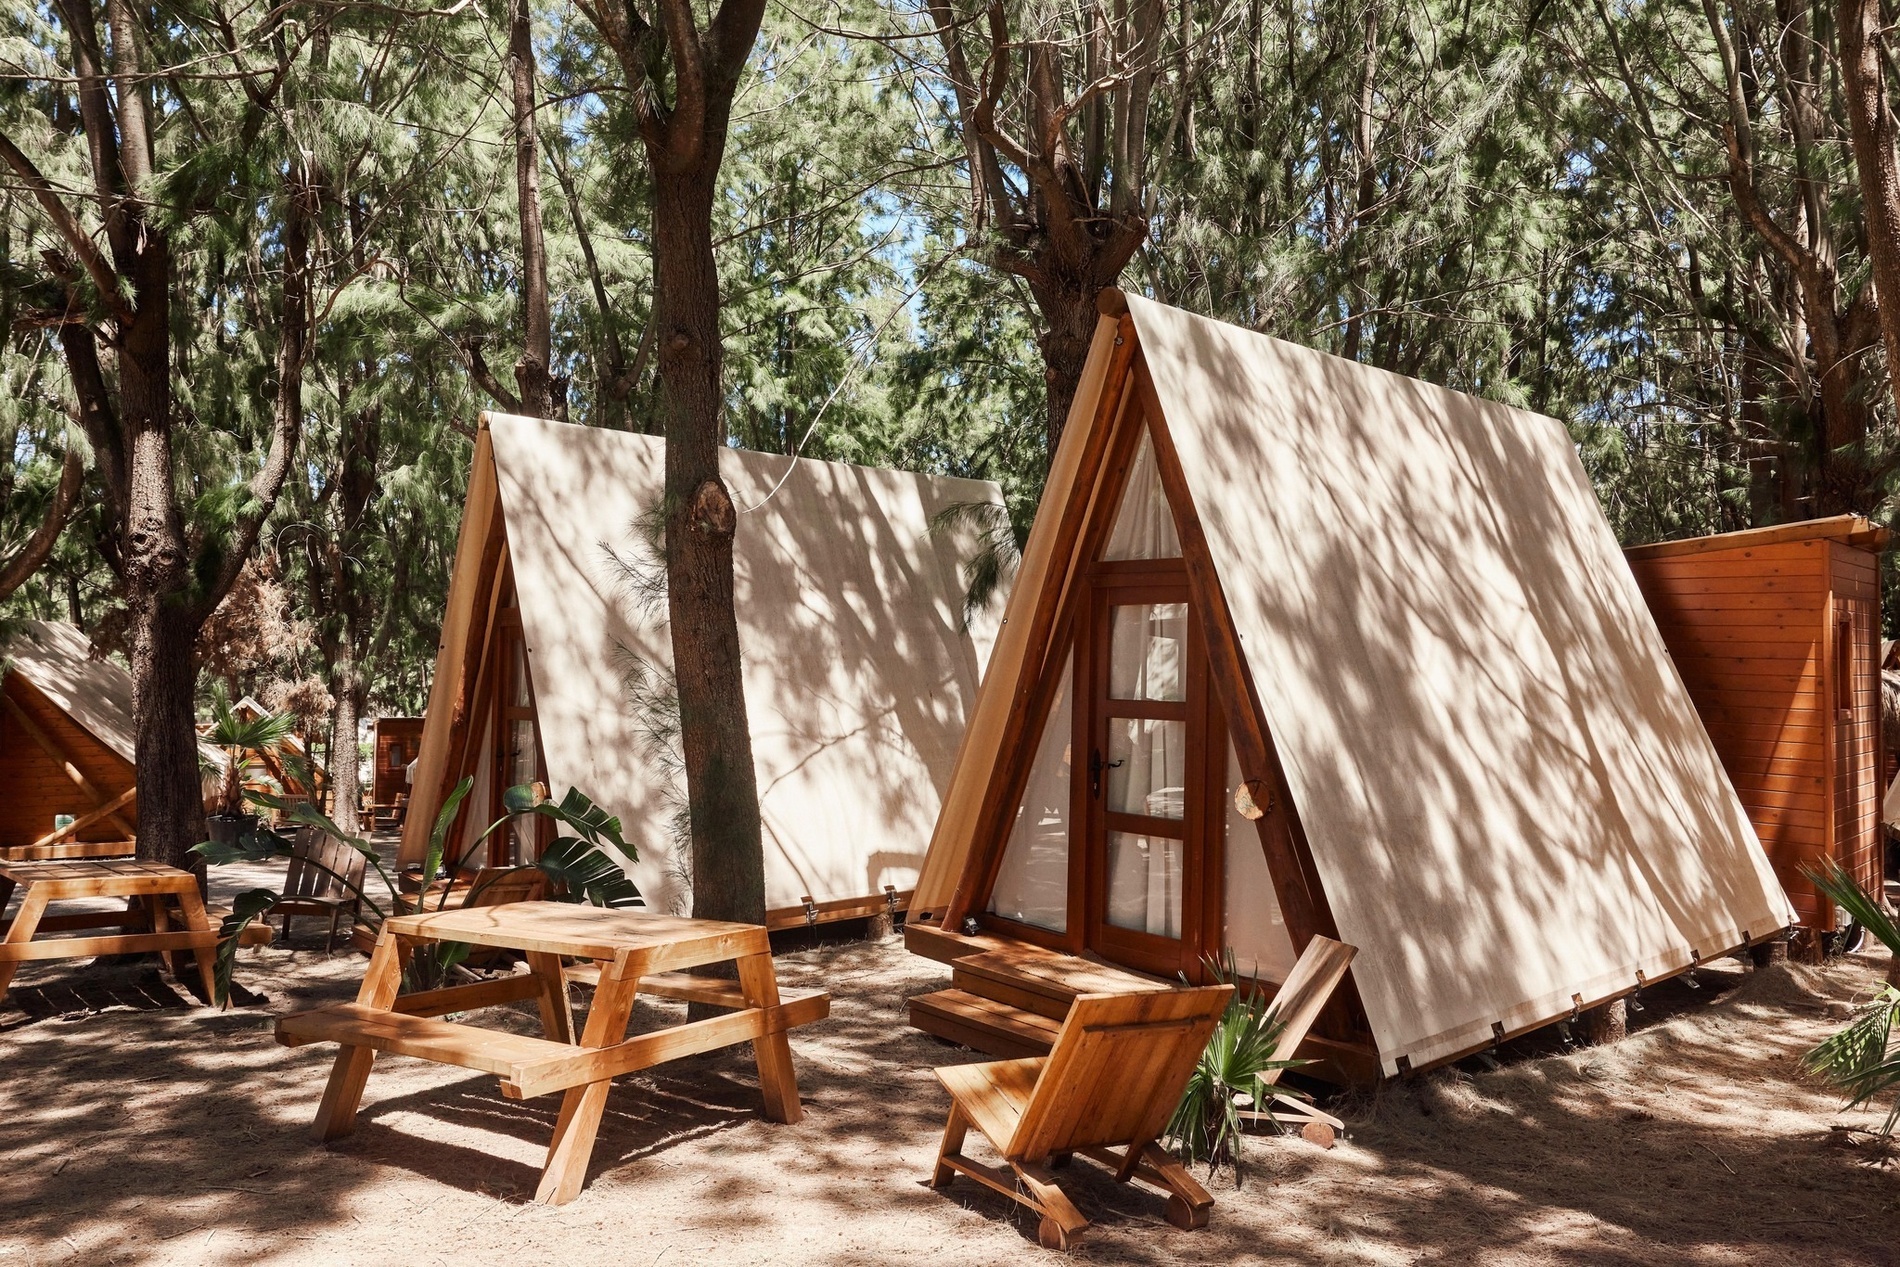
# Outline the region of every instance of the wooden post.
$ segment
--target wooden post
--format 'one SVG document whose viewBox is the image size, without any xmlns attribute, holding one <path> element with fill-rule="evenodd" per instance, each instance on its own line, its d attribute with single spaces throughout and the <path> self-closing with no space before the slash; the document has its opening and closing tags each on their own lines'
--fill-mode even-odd
<svg viewBox="0 0 1900 1267">
<path fill-rule="evenodd" d="M 1577 1020 L 1582 1039 L 1587 1045 L 1596 1046 L 1619 1041 L 1627 1036 L 1628 1030 L 1626 999 L 1620 997 L 1597 1006 L 1583 1011 Z"/>
<path fill-rule="evenodd" d="M 1767 941 L 1757 944 L 1750 948 L 1750 958 L 1753 966 L 1758 969 L 1767 967 L 1775 962 L 1786 962 L 1789 957 L 1789 945 L 1785 938 L 1778 936 Z"/>
</svg>

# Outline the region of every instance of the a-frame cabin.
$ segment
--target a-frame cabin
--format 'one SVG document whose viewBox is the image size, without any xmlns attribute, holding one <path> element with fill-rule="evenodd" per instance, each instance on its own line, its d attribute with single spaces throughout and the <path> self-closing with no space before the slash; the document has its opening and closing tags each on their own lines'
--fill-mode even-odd
<svg viewBox="0 0 1900 1267">
<path fill-rule="evenodd" d="M 1316 933 L 1359 947 L 1349 982 L 1305 1049 L 1331 1077 L 1354 1080 L 1428 1067 L 1596 1005 L 1783 930 L 1793 914 L 1681 683 L 1563 427 L 1551 420 L 1386 373 L 1133 297 L 1110 293 L 923 870 L 905 932 L 912 951 L 953 963 L 997 947 L 1047 947 L 1158 976 L 1202 977 L 1204 960 L 1232 947 L 1243 972 L 1275 984 Z M 1033 1050 L 1065 1002 L 1032 972 L 995 974 L 995 955 L 955 970 L 953 988 L 911 1000 L 914 1025 L 1007 1056 Z"/>
<path fill-rule="evenodd" d="M 113 661 L 96 655 L 87 634 L 67 622 L 22 621 L 0 654 L 0 798 L 0 862 L 128 856 L 135 852 L 137 835 L 136 746 L 132 675 Z M 221 768 L 223 753 L 202 743 L 198 746 L 201 770 Z M 217 776 L 206 774 L 205 781 L 215 787 Z"/>
<path fill-rule="evenodd" d="M 1001 513 L 996 484 L 726 449 L 720 471 L 740 509 L 734 544 L 735 602 L 764 838 L 767 923 L 775 929 L 898 914 L 907 905 L 999 618 L 994 608 L 966 616 L 964 570 L 979 545 L 973 519 L 958 508 Z M 476 438 L 470 482 L 400 852 L 405 865 L 422 859 L 438 809 L 461 778 L 474 780 L 451 843 L 458 853 L 502 814 L 506 787 L 542 780 L 557 798 L 573 785 L 618 817 L 640 856 L 633 877 L 650 907 L 690 914 L 691 884 L 682 826 L 684 786 L 666 735 L 677 731 L 663 567 L 646 534 L 663 494 L 664 443 L 659 437 L 485 413 Z M 524 863 L 548 845 L 548 819 L 524 814 L 462 858 L 468 868 Z"/>
</svg>

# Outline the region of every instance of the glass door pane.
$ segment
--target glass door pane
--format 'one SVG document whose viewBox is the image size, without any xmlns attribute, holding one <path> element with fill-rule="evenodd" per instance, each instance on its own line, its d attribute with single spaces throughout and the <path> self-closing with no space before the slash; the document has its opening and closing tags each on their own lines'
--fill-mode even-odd
<svg viewBox="0 0 1900 1267">
<path fill-rule="evenodd" d="M 1111 926 L 1171 939 L 1181 938 L 1184 841 L 1110 830 L 1107 839 L 1106 919 Z"/>
</svg>

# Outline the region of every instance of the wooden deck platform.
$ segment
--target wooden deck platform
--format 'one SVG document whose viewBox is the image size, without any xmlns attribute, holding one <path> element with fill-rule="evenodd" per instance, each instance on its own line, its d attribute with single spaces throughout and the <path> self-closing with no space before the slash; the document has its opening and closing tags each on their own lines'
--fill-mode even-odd
<svg viewBox="0 0 1900 1267">
<path fill-rule="evenodd" d="M 906 925 L 906 946 L 912 952 L 952 966 L 951 987 L 908 999 L 910 1024 L 915 1028 L 977 1051 L 1005 1059 L 1047 1055 L 1075 996 L 1086 993 L 1111 993 L 1166 987 L 1175 983 L 1098 961 L 1079 958 L 989 934 L 966 935 L 925 925 Z M 1367 1085 L 1378 1080 L 1378 1063 L 1374 1051 L 1309 1034 L 1299 1047 L 1299 1057 L 1316 1062 L 1302 1071 L 1341 1085 Z"/>
</svg>

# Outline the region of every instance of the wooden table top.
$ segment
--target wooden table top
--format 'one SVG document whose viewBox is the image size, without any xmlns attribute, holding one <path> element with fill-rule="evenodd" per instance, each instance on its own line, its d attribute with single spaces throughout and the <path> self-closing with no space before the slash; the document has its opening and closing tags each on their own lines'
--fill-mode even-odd
<svg viewBox="0 0 1900 1267">
<path fill-rule="evenodd" d="M 764 926 L 678 917 L 640 909 L 612 909 L 577 903 L 534 901 L 390 917 L 383 926 L 390 935 L 561 955 L 615 964 L 614 977 L 636 976 L 770 952 L 769 937 Z"/>
<path fill-rule="evenodd" d="M 196 889 L 196 877 L 189 872 L 159 862 L 138 860 L 74 860 L 0 863 L 0 880 L 12 885 L 50 891 L 49 898 L 130 896 L 145 893 L 175 893 L 187 888 Z"/>
</svg>

